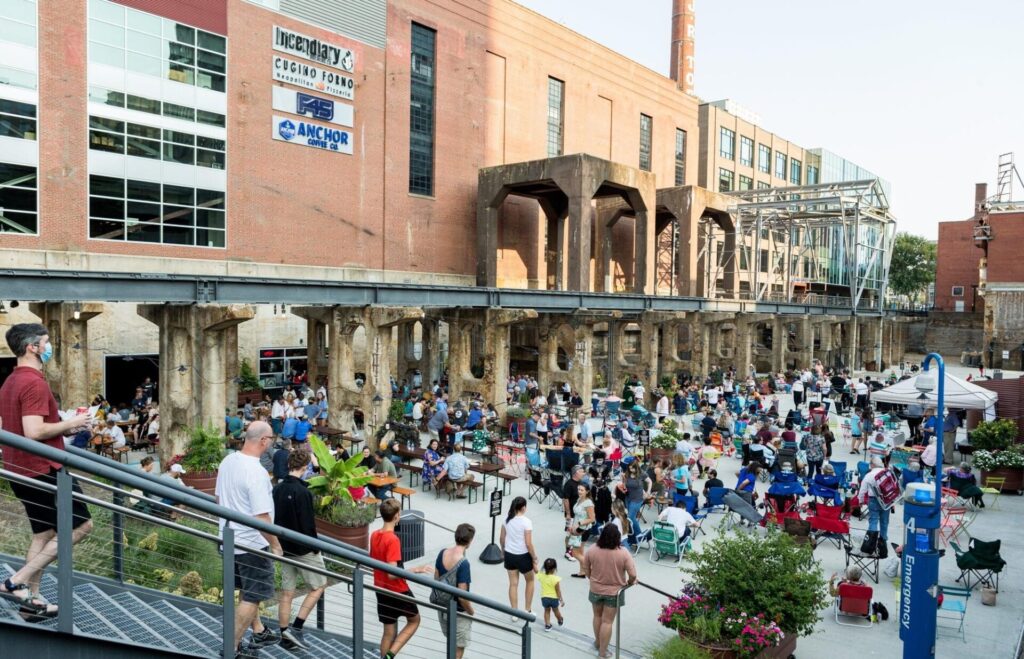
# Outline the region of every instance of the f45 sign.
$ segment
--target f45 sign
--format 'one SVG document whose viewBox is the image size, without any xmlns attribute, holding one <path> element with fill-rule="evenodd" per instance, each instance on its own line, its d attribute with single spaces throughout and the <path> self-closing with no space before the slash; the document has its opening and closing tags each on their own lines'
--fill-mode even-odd
<svg viewBox="0 0 1024 659">
<path fill-rule="evenodd" d="M 354 127 L 354 107 L 348 104 L 279 86 L 273 86 L 273 109 L 306 117 L 312 119 L 349 127 Z"/>
</svg>

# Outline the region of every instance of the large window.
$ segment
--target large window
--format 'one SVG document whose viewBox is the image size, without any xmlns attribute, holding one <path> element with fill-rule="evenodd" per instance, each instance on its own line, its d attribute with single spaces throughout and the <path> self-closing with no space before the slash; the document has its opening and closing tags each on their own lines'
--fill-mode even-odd
<svg viewBox="0 0 1024 659">
<path fill-rule="evenodd" d="M 411 73 L 409 193 L 432 196 L 434 189 L 435 80 L 436 31 L 413 22 L 411 41 Z"/>
<path fill-rule="evenodd" d="M 733 190 L 734 174 L 732 171 L 720 167 L 719 174 L 719 192 L 728 192 Z"/>
<path fill-rule="evenodd" d="M 38 203 L 37 168 L 0 162 L 0 233 L 31 234 L 38 234 Z"/>
<path fill-rule="evenodd" d="M 107 105 L 134 110 L 151 114 L 167 116 L 204 124 L 221 127 L 226 127 L 226 117 L 222 114 L 193 108 L 107 89 L 99 86 L 89 86 L 89 101 Z"/>
<path fill-rule="evenodd" d="M 763 144 L 758 144 L 758 171 L 765 173 L 770 173 L 771 169 L 771 148 Z"/>
<path fill-rule="evenodd" d="M 771 187 L 772 186 L 768 183 L 763 181 L 758 181 L 756 185 L 756 188 L 760 190 L 761 189 L 770 189 Z"/>
<path fill-rule="evenodd" d="M 737 188 L 740 190 L 749 190 L 753 189 L 753 179 L 749 177 L 743 175 L 739 175 L 738 180 L 739 187 Z"/>
<path fill-rule="evenodd" d="M 90 149 L 108 151 L 120 154 L 220 169 L 225 169 L 225 140 L 169 130 L 94 116 L 90 116 Z"/>
<path fill-rule="evenodd" d="M 0 98 L 0 136 L 32 140 L 37 140 L 36 105 L 18 102 Z"/>
<path fill-rule="evenodd" d="M 742 166 L 749 167 L 753 167 L 753 148 L 754 144 L 752 140 L 744 136 L 741 136 L 740 141 L 740 162 Z"/>
<path fill-rule="evenodd" d="M 811 165 L 809 164 L 807 168 L 807 185 L 813 185 L 819 183 L 819 170 L 817 166 Z"/>
<path fill-rule="evenodd" d="M 653 118 L 647 115 L 641 113 L 640 120 L 639 168 L 645 171 L 651 171 L 652 149 L 652 130 Z"/>
<path fill-rule="evenodd" d="M 12 56 L 4 57 L 5 53 L 9 55 L 10 51 L 4 47 L 3 42 L 12 43 L 37 49 L 37 9 L 35 0 L 1 0 L 0 5 L 0 86 L 7 85 L 33 89 L 37 88 L 37 74 L 33 71 L 21 67 L 26 63 L 16 61 Z"/>
<path fill-rule="evenodd" d="M 792 184 L 800 185 L 802 181 L 802 165 L 801 161 L 794 158 L 790 159 L 790 180 Z"/>
<path fill-rule="evenodd" d="M 89 216 L 89 238 L 120 241 L 143 242 L 221 248 L 225 247 L 225 192 L 191 188 L 143 181 L 129 180 L 93 175 L 90 179 Z"/>
<path fill-rule="evenodd" d="M 307 347 L 296 347 L 292 348 L 260 348 L 259 371 L 259 377 L 262 389 L 267 390 L 283 388 L 286 382 L 290 382 L 293 375 L 307 371 Z"/>
<path fill-rule="evenodd" d="M 675 171 L 674 184 L 677 186 L 685 185 L 685 171 L 686 159 L 687 137 L 687 131 L 676 128 L 675 151 Z"/>
<path fill-rule="evenodd" d="M 555 157 L 563 155 L 564 151 L 564 105 L 565 101 L 564 92 L 565 82 L 549 76 L 548 81 L 547 145 L 547 157 Z"/>
<path fill-rule="evenodd" d="M 89 55 L 90 61 L 120 68 L 133 72 L 162 77 L 181 83 L 222 92 L 226 91 L 226 39 L 221 36 L 104 0 L 90 0 L 89 43 Z"/>
<path fill-rule="evenodd" d="M 786 173 L 787 155 L 776 151 L 775 177 L 785 180 L 787 172 Z"/>
<path fill-rule="evenodd" d="M 734 159 L 735 149 L 735 132 L 725 127 L 720 127 L 720 156 L 725 159 L 732 160 Z"/>
</svg>

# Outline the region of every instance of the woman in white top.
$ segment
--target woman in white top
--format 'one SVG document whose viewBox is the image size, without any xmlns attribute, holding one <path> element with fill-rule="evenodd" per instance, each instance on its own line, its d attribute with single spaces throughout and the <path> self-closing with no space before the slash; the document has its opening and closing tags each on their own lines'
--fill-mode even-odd
<svg viewBox="0 0 1024 659">
<path fill-rule="evenodd" d="M 504 566 L 508 574 L 509 584 L 508 594 L 511 608 L 518 608 L 518 593 L 519 575 L 523 574 L 526 582 L 525 595 L 525 610 L 531 613 L 537 562 L 537 555 L 532 542 L 532 521 L 526 516 L 527 502 L 524 497 L 518 496 L 513 499 L 509 507 L 507 518 L 501 529 L 500 536 L 500 545 L 504 553 Z"/>
<path fill-rule="evenodd" d="M 656 413 L 659 417 L 659 421 L 664 420 L 669 414 L 669 398 L 662 391 L 656 405 Z"/>
</svg>

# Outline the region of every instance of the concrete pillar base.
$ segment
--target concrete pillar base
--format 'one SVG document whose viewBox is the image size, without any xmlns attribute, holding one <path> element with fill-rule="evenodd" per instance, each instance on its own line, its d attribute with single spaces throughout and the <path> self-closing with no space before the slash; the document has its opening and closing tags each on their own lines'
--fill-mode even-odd
<svg viewBox="0 0 1024 659">
<path fill-rule="evenodd" d="M 89 367 L 89 354 L 88 321 L 104 311 L 103 304 L 81 304 L 57 302 L 30 303 L 30 309 L 48 329 L 50 340 L 55 346 L 54 355 L 43 371 L 52 389 L 57 395 L 62 409 L 88 405 L 93 397 Z"/>
</svg>

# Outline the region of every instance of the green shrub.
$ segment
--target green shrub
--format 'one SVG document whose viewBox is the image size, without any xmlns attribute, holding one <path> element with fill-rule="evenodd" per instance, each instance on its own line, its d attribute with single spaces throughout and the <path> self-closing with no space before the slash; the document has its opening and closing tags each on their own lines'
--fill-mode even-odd
<svg viewBox="0 0 1024 659">
<path fill-rule="evenodd" d="M 194 474 L 216 472 L 226 453 L 227 438 L 212 425 L 205 427 L 197 426 L 190 429 L 190 438 L 188 446 L 181 460 L 182 466 L 189 472 Z"/>
<path fill-rule="evenodd" d="M 259 380 L 250 361 L 245 357 L 241 362 L 239 370 L 239 390 L 243 392 L 252 392 L 261 390 L 261 385 Z M 233 403 L 231 400 L 229 403 Z"/>
<path fill-rule="evenodd" d="M 399 399 L 393 399 L 389 407 L 388 418 L 391 421 L 403 421 L 405 414 L 405 402 Z"/>
<path fill-rule="evenodd" d="M 1018 434 L 1017 422 L 1010 419 L 995 419 L 997 420 L 980 422 L 976 428 L 970 432 L 970 443 L 974 450 L 999 451 L 1009 448 L 1014 442 Z"/>
<path fill-rule="evenodd" d="M 652 649 L 650 655 L 652 659 L 711 659 L 711 655 L 688 641 L 682 639 L 677 636 L 669 639 Z"/>
</svg>

